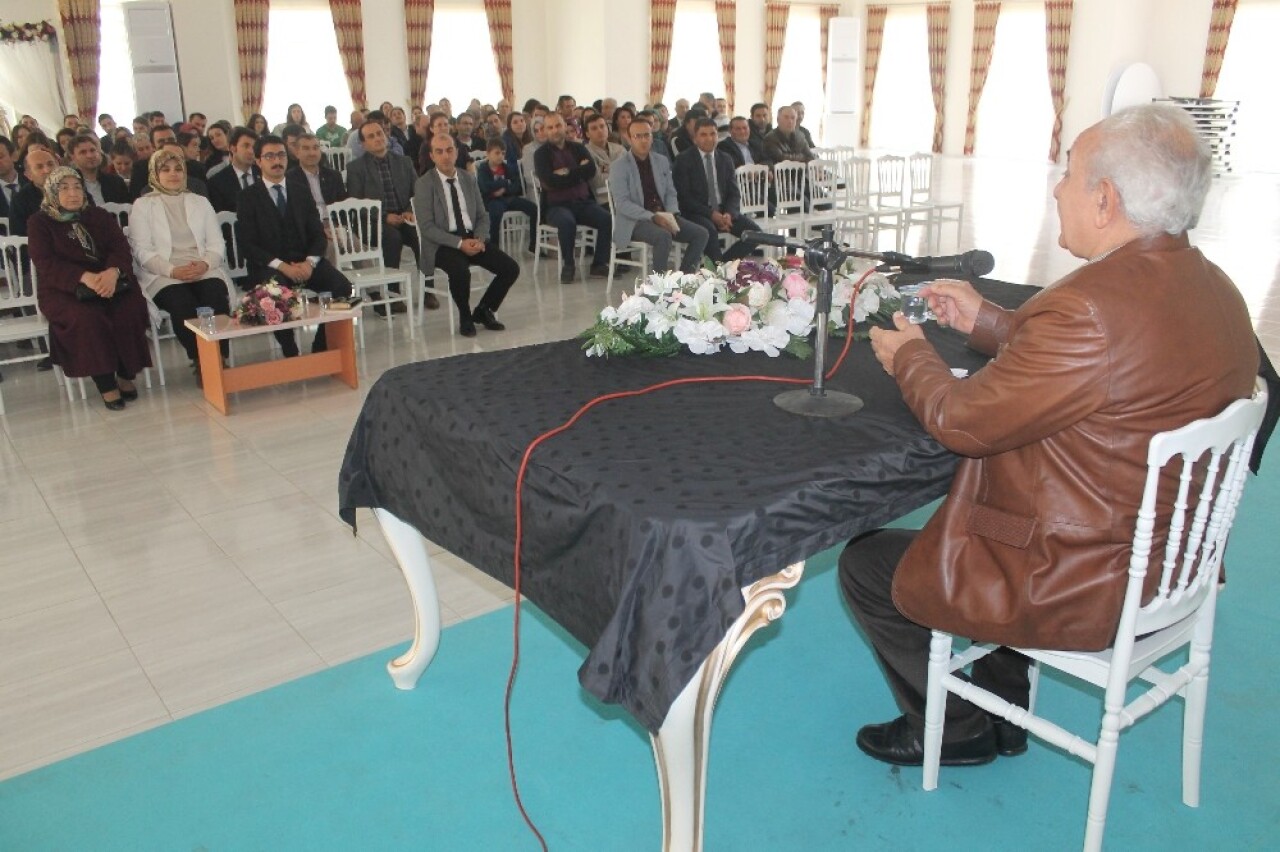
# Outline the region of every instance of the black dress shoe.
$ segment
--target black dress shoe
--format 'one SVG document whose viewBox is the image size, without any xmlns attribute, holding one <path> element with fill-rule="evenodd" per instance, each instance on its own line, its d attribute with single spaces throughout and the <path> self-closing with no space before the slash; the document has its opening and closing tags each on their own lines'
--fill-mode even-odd
<svg viewBox="0 0 1280 852">
<path fill-rule="evenodd" d="M 880 761 L 896 765 L 909 766 L 919 766 L 923 764 L 923 731 L 915 728 L 904 714 L 891 722 L 864 726 L 857 734 L 856 743 L 863 752 Z M 996 741 L 993 729 L 989 724 L 981 732 L 968 738 L 942 744 L 940 765 L 949 766 L 981 765 L 992 762 L 996 756 Z"/>
<path fill-rule="evenodd" d="M 464 318 L 459 321 L 459 331 L 462 336 L 467 337 L 475 337 L 477 333 L 476 324 L 470 319 Z"/>
<path fill-rule="evenodd" d="M 122 399 L 126 401 L 136 401 L 139 395 L 136 388 L 127 391 L 122 389 L 120 391 Z"/>
<path fill-rule="evenodd" d="M 505 325 L 498 321 L 493 311 L 488 308 L 479 308 L 473 312 L 472 318 L 475 323 L 482 325 L 488 330 L 495 331 L 501 331 L 505 330 Z"/>
<path fill-rule="evenodd" d="M 606 264 L 600 264 L 598 265 L 594 265 L 590 268 L 589 275 L 593 278 L 607 278 L 609 274 L 609 266 Z"/>
<path fill-rule="evenodd" d="M 53 369 L 51 358 L 45 357 L 37 363 L 37 371 L 48 371 Z"/>
<path fill-rule="evenodd" d="M 439 299 L 433 294 L 428 292 L 423 296 L 423 305 L 428 310 L 434 310 L 439 309 L 440 305 Z"/>
<path fill-rule="evenodd" d="M 561 283 L 571 283 L 575 277 L 575 268 L 568 266 L 562 268 L 560 279 Z"/>
<path fill-rule="evenodd" d="M 126 403 L 124 398 L 122 397 L 112 400 L 107 400 L 104 396 L 103 401 L 104 405 L 108 410 L 115 411 L 120 411 L 126 409 Z"/>
<path fill-rule="evenodd" d="M 1027 730 L 1013 723 L 992 715 L 991 719 L 993 726 L 996 742 L 996 750 L 1000 756 L 1019 756 L 1027 751 L 1028 734 Z"/>
</svg>

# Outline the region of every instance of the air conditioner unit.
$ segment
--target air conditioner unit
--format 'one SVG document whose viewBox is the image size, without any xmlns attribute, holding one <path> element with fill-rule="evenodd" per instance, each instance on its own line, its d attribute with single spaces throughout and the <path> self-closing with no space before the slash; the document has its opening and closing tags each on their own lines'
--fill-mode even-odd
<svg viewBox="0 0 1280 852">
<path fill-rule="evenodd" d="M 170 123 L 175 125 L 185 118 L 170 5 L 166 2 L 130 2 L 123 5 L 132 65 L 136 103 L 139 112 L 161 110 Z"/>
</svg>

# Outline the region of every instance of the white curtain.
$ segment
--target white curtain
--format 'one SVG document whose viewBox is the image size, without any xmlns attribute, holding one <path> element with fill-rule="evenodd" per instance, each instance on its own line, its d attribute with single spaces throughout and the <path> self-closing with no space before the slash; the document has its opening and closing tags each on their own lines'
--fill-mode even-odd
<svg viewBox="0 0 1280 852">
<path fill-rule="evenodd" d="M 4 109 L 6 123 L 12 126 L 25 114 L 30 114 L 38 120 L 41 126 L 51 132 L 61 127 L 64 115 L 69 111 L 62 84 L 62 70 L 58 57 L 59 42 L 52 40 L 31 42 L 8 42 L 0 44 L 0 106 Z"/>
</svg>

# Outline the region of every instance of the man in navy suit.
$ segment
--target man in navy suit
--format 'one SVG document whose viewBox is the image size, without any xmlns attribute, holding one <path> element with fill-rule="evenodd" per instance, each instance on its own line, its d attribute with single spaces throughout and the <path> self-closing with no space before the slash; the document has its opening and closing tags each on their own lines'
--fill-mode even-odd
<svg viewBox="0 0 1280 852">
<path fill-rule="evenodd" d="M 229 140 L 231 155 L 224 165 L 214 170 L 208 181 L 209 199 L 216 212 L 236 212 L 239 193 L 262 177 L 256 164 L 255 146 L 257 141 L 257 134 L 245 127 L 237 127 L 232 132 Z"/>
<path fill-rule="evenodd" d="M 337 299 L 347 298 L 353 290 L 350 281 L 323 257 L 327 244 L 314 198 L 299 182 L 288 183 L 285 179 L 287 152 L 281 137 L 266 135 L 256 140 L 255 153 L 261 179 L 241 191 L 237 200 L 237 231 L 240 247 L 247 266 L 246 289 L 276 277 L 292 287 L 330 293 Z M 286 357 L 296 356 L 299 352 L 292 330 L 275 332 Z M 313 343 L 312 352 L 325 351 L 325 325 L 321 323 Z"/>
<path fill-rule="evenodd" d="M 715 263 L 744 257 L 754 250 L 753 246 L 740 238 L 746 231 L 761 230 L 756 223 L 741 213 L 739 192 L 733 164 L 729 155 L 717 149 L 717 128 L 713 119 L 701 119 L 695 124 L 694 145 L 676 157 L 673 174 L 680 209 L 684 217 L 706 229 L 710 235 L 704 253 Z M 718 234 L 729 233 L 740 239 L 722 253 Z"/>
</svg>

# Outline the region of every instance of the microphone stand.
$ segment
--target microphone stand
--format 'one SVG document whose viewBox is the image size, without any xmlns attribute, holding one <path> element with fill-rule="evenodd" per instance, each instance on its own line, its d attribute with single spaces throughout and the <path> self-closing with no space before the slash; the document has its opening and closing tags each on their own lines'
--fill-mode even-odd
<svg viewBox="0 0 1280 852">
<path fill-rule="evenodd" d="M 828 418 L 852 415 L 863 407 L 864 401 L 855 395 L 837 391 L 828 391 L 825 387 L 825 368 L 828 333 L 828 320 L 831 307 L 835 273 L 850 255 L 882 259 L 884 255 L 845 249 L 833 240 L 833 226 L 827 225 L 822 228 L 819 236 L 801 246 L 792 246 L 803 251 L 807 267 L 818 275 L 818 287 L 816 305 L 816 321 L 814 379 L 811 388 L 790 390 L 777 394 L 774 398 L 775 405 L 789 412 L 806 416 Z M 853 333 L 850 325 L 847 333 Z"/>
</svg>

